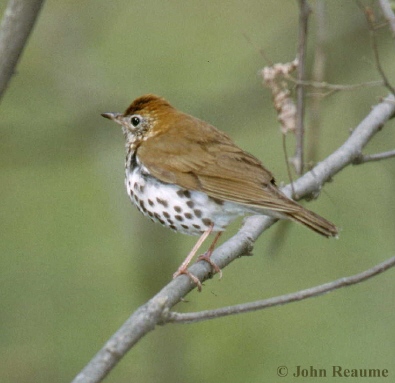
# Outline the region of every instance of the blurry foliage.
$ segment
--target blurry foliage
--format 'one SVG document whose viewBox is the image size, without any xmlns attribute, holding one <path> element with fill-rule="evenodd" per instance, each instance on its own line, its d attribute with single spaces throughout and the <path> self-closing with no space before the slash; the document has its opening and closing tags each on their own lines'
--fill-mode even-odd
<svg viewBox="0 0 395 383">
<path fill-rule="evenodd" d="M 262 47 L 273 61 L 291 61 L 295 55 L 298 16 L 295 1 L 243 1 L 76 1 L 46 2 L 7 93 L 0 104 L 0 186 L 1 206 L 0 235 L 0 339 L 0 382 L 38 382 L 70 381 L 129 314 L 165 284 L 196 239 L 173 233 L 145 219 L 131 206 L 123 187 L 123 135 L 99 115 L 103 111 L 123 111 L 135 97 L 152 91 L 169 99 L 174 105 L 227 131 L 242 147 L 259 157 L 277 176 L 278 182 L 287 181 L 279 131 L 269 92 L 263 88 L 257 71 L 266 64 L 258 50 Z M 392 368 L 395 357 L 394 284 L 391 271 L 367 283 L 315 299 L 270 310 L 193 325 L 169 325 L 150 334 L 127 355 L 107 380 L 114 382 L 151 382 L 278 381 L 276 370 L 279 365 L 328 367 L 336 364 L 351 368 Z M 308 205 L 343 228 L 339 240 L 327 241 L 294 224 L 277 255 L 266 252 L 274 227 L 257 242 L 253 257 L 244 257 L 225 270 L 223 280 L 206 281 L 202 294 L 193 293 L 176 309 L 186 311 L 217 307 L 290 292 L 363 270 L 393 254 L 395 241 L 395 160 L 345 169 L 322 193 L 320 200 Z M 354 2 L 328 1 L 328 83 L 355 83 L 379 79 L 374 66 L 365 19 Z M 339 146 L 376 101 L 388 92 L 382 88 L 340 93 L 323 100 L 321 159 Z M 378 33 L 382 63 L 394 83 L 394 49 L 390 34 L 385 28 Z M 392 149 L 395 137 L 393 121 L 380 132 L 366 150 L 370 153 Z M 312 17 L 308 64 L 311 68 L 314 38 Z"/>
</svg>

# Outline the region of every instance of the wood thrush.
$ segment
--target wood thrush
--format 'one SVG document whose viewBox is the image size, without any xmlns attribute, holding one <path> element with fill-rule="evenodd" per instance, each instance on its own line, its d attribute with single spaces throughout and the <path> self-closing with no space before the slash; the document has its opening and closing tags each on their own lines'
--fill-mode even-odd
<svg viewBox="0 0 395 383">
<path fill-rule="evenodd" d="M 181 233 L 201 236 L 194 248 L 174 275 L 186 274 L 201 288 L 201 282 L 187 270 L 188 265 L 202 243 L 212 231 L 218 233 L 207 253 L 199 258 L 208 261 L 217 273 L 221 270 L 210 260 L 210 255 L 219 236 L 234 219 L 241 215 L 250 214 L 261 214 L 283 219 L 288 219 L 299 222 L 318 233 L 326 237 L 336 236 L 338 232 L 335 225 L 318 215 L 306 209 L 284 195 L 277 187 L 272 173 L 265 168 L 258 159 L 236 146 L 229 136 L 204 121 L 178 111 L 164 99 L 150 94 L 135 99 L 124 113 L 105 113 L 101 115 L 121 125 L 126 141 L 126 188 L 131 200 L 141 212 L 152 220 Z"/>
</svg>

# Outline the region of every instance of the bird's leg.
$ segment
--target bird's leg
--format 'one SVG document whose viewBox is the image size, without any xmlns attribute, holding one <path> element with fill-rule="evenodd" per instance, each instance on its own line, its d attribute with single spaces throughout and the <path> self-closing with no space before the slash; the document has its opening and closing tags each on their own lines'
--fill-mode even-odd
<svg viewBox="0 0 395 383">
<path fill-rule="evenodd" d="M 173 275 L 173 279 L 182 274 L 189 276 L 192 281 L 196 284 L 199 291 L 201 291 L 202 285 L 199 279 L 187 270 L 188 266 L 198 250 L 206 239 L 210 234 L 211 233 L 214 226 L 212 223 L 209 228 L 202 234 L 191 251 L 185 259 L 178 269 Z"/>
<path fill-rule="evenodd" d="M 211 256 L 216 245 L 222 233 L 223 232 L 218 232 L 208 250 L 202 255 L 198 257 L 196 262 L 203 260 L 209 263 L 214 270 L 215 272 L 219 274 L 219 279 L 223 278 L 222 277 L 222 270 L 211 260 Z"/>
</svg>

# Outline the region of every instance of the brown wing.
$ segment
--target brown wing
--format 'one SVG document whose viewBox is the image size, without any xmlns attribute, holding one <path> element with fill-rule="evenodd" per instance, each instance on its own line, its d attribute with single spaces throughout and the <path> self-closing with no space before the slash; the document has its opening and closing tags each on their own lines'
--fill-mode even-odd
<svg viewBox="0 0 395 383">
<path fill-rule="evenodd" d="M 180 114 L 165 130 L 165 135 L 162 131 L 142 142 L 137 151 L 137 156 L 147 168 L 152 175 L 164 182 L 177 184 L 185 188 L 204 192 L 212 197 L 255 207 L 276 210 L 291 213 L 300 210 L 300 206 L 287 198 L 275 187 L 273 175 L 263 167 L 259 160 L 237 147 L 228 136 L 207 123 L 184 114 Z"/>
</svg>

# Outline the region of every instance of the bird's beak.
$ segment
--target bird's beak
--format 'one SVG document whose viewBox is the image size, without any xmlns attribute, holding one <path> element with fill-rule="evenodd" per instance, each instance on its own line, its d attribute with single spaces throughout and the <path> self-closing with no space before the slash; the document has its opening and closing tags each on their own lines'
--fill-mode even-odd
<svg viewBox="0 0 395 383">
<path fill-rule="evenodd" d="M 101 116 L 108 119 L 115 121 L 116 121 L 118 116 L 120 116 L 120 113 L 102 113 Z"/>
</svg>

